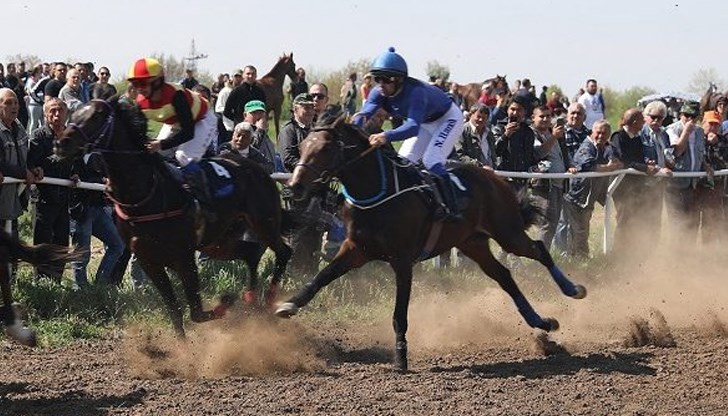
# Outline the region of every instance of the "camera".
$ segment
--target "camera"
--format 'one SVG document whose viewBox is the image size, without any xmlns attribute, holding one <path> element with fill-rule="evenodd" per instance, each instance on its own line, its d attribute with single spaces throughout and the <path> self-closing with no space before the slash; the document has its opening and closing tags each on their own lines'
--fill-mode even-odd
<svg viewBox="0 0 728 416">
<path fill-rule="evenodd" d="M 562 117 L 557 117 L 555 121 L 555 126 L 557 127 L 561 126 L 565 126 L 566 124 L 566 119 Z"/>
<path fill-rule="evenodd" d="M 517 116 L 516 115 L 512 115 L 508 117 L 508 122 L 517 123 L 519 121 Z"/>
</svg>

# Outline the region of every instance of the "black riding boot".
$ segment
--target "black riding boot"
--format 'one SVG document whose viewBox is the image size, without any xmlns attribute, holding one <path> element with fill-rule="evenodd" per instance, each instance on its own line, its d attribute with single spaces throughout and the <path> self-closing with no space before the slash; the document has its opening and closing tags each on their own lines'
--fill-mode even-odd
<svg viewBox="0 0 728 416">
<path fill-rule="evenodd" d="M 192 193 L 199 203 L 200 205 L 202 214 L 205 219 L 211 222 L 215 221 L 217 219 L 213 209 L 213 202 L 205 172 L 202 168 L 191 172 L 185 172 L 185 179 Z"/>
<path fill-rule="evenodd" d="M 437 176 L 437 180 L 442 200 L 442 209 L 444 212 L 443 220 L 448 221 L 457 221 L 462 219 L 462 216 L 457 205 L 457 198 L 455 194 L 455 190 L 453 188 L 453 184 L 448 176 Z M 436 210 L 436 217 L 437 215 L 437 208 Z"/>
</svg>

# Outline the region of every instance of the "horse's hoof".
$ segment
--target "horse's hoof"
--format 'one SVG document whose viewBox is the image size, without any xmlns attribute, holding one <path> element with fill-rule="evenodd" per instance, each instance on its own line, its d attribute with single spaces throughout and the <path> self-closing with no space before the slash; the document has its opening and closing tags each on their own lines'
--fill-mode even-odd
<svg viewBox="0 0 728 416">
<path fill-rule="evenodd" d="M 220 304 L 213 308 L 212 313 L 212 314 L 215 319 L 219 319 L 223 318 L 226 314 L 227 312 L 228 306 L 224 304 L 221 302 Z"/>
<path fill-rule="evenodd" d="M 290 318 L 298 313 L 299 307 L 291 302 L 285 302 L 278 306 L 275 312 L 275 316 L 282 318 Z"/>
<path fill-rule="evenodd" d="M 407 346 L 406 342 L 397 342 L 395 349 L 395 365 L 396 369 L 400 372 L 407 372 L 408 370 Z"/>
<path fill-rule="evenodd" d="M 547 327 L 545 328 L 541 328 L 548 332 L 553 332 L 557 331 L 560 327 L 559 323 L 556 319 L 552 318 L 545 318 L 544 321 L 545 322 Z"/>
<path fill-rule="evenodd" d="M 35 347 L 37 344 L 37 340 L 35 332 L 30 329 L 23 326 L 22 323 L 18 322 L 14 324 L 7 327 L 5 331 L 8 336 L 23 345 L 31 347 Z"/>
<path fill-rule="evenodd" d="M 582 285 L 575 285 L 575 294 L 571 296 L 572 298 L 577 299 L 582 299 L 586 297 L 587 293 L 587 292 L 586 288 Z"/>
</svg>

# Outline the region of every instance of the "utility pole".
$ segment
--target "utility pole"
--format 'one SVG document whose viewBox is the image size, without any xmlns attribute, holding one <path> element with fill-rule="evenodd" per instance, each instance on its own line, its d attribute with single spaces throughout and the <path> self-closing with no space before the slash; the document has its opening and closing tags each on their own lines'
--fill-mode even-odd
<svg viewBox="0 0 728 416">
<path fill-rule="evenodd" d="M 209 55 L 202 53 L 198 52 L 196 48 L 194 39 L 192 38 L 190 51 L 188 56 L 181 59 L 185 62 L 185 69 L 190 69 L 196 72 L 197 70 L 197 61 L 202 59 L 206 59 Z"/>
</svg>

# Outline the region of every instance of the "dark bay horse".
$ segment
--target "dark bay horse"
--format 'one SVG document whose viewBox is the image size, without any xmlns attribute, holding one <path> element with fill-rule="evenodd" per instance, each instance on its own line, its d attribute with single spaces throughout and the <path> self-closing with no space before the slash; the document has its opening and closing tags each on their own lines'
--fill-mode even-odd
<svg viewBox="0 0 728 416">
<path fill-rule="evenodd" d="M 37 266 L 64 263 L 80 259 L 80 253 L 69 252 L 68 248 L 49 244 L 41 244 L 33 246 L 27 245 L 12 237 L 4 231 L 0 231 L 0 287 L 2 294 L 3 305 L 0 309 L 0 318 L 5 326 L 6 334 L 20 343 L 32 347 L 36 345 L 36 336 L 34 331 L 25 327 L 22 321 L 14 309 L 9 270 L 10 263 L 20 260 Z"/>
<path fill-rule="evenodd" d="M 473 260 L 510 295 L 528 325 L 547 331 L 559 329 L 555 319 L 541 317 L 532 307 L 512 279 L 511 272 L 493 257 L 489 245 L 490 238 L 496 240 L 505 251 L 537 260 L 546 267 L 564 294 L 579 299 L 586 295 L 585 287 L 574 284 L 559 270 L 542 242 L 532 240 L 524 231 L 534 218 L 537 210 L 526 202 L 519 200 L 507 183 L 491 171 L 471 166 L 456 167 L 453 171 L 468 188 L 469 203 L 462 213 L 464 219 L 456 222 L 433 222 L 433 214 L 420 190 L 424 187 L 419 180 L 408 181 L 412 176 L 412 167 L 399 171 L 402 161 L 385 155 L 385 149 L 370 150 L 367 135 L 356 127 L 348 124 L 340 117 L 335 122 L 315 128 L 301 144 L 301 158 L 289 183 L 295 195 L 305 195 L 311 184 L 335 176 L 343 183 L 347 202 L 342 210 L 347 229 L 347 236 L 335 258 L 295 295 L 277 308 L 276 315 L 289 318 L 311 301 L 318 291 L 353 268 L 357 268 L 372 260 L 381 260 L 389 263 L 396 275 L 396 301 L 393 318 L 394 331 L 396 335 L 396 364 L 400 370 L 407 370 L 407 314 L 412 283 L 413 265 L 424 258 L 436 256 L 454 246 Z"/>
<path fill-rule="evenodd" d="M 296 68 L 292 52 L 288 55 L 284 54 L 279 58 L 277 62 L 269 72 L 258 80 L 258 83 L 265 93 L 266 97 L 266 107 L 269 112 L 274 112 L 274 122 L 277 135 L 279 131 L 280 118 L 282 113 L 282 105 L 284 100 L 283 85 L 286 74 L 293 82 L 296 78 Z"/>
<path fill-rule="evenodd" d="M 235 189 L 231 196 L 216 201 L 216 220 L 210 222 L 200 215 L 198 206 L 182 187 L 160 155 L 146 152 L 144 146 L 147 140 L 147 123 L 139 108 L 123 100 L 113 99 L 108 101 L 94 100 L 74 113 L 71 122 L 56 146 L 56 153 L 63 158 L 76 158 L 83 150 L 100 152 L 105 163 L 110 184 L 109 198 L 114 201 L 118 228 L 123 239 L 137 256 L 144 270 L 160 293 L 166 304 L 175 330 L 179 337 L 184 337 L 183 316 L 165 268 L 172 270 L 182 282 L 193 322 L 202 322 L 217 318 L 224 313 L 226 304 L 212 310 L 203 310 L 199 293 L 199 279 L 195 256 L 196 249 L 212 258 L 224 260 L 243 259 L 249 269 L 248 290 L 245 299 L 253 303 L 257 287 L 257 268 L 266 246 L 274 251 L 276 259 L 272 279 L 265 295 L 268 304 L 273 301 L 291 253 L 281 236 L 288 216 L 281 208 L 279 194 L 275 183 L 258 164 L 242 158 L 236 160 L 220 158 L 211 159 L 232 181 Z M 241 242 L 240 237 L 246 229 L 252 231 L 262 243 Z"/>
</svg>

